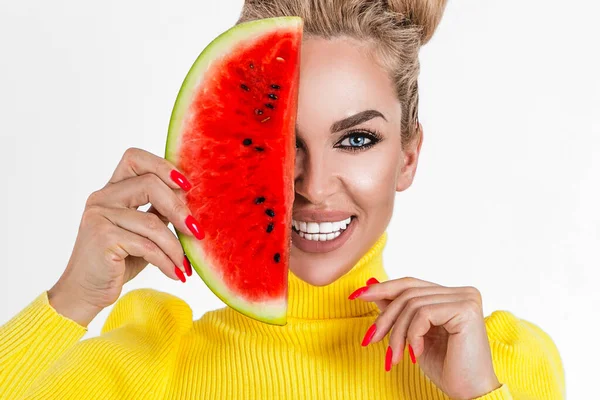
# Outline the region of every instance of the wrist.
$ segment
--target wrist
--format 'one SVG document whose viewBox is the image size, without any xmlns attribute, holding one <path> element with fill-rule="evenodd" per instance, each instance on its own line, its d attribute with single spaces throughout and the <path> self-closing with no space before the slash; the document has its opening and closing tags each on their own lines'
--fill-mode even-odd
<svg viewBox="0 0 600 400">
<path fill-rule="evenodd" d="M 84 300 L 80 299 L 66 291 L 62 290 L 57 284 L 47 291 L 49 304 L 54 308 L 57 313 L 72 320 L 82 326 L 86 328 L 90 323 L 103 308 L 95 306 Z"/>
<path fill-rule="evenodd" d="M 494 376 L 494 377 L 486 382 L 480 389 L 478 394 L 470 398 L 477 398 L 488 394 L 502 387 L 502 385 L 499 381 L 495 375 Z"/>
</svg>

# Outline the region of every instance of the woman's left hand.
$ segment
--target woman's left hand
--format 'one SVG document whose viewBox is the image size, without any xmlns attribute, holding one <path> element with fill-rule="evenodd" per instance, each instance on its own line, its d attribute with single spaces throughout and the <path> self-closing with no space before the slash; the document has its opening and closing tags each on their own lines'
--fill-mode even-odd
<svg viewBox="0 0 600 400">
<path fill-rule="evenodd" d="M 359 295 L 353 297 L 362 300 L 375 302 L 382 311 L 371 328 L 367 332 L 363 344 L 381 341 L 390 331 L 389 344 L 386 356 L 386 371 L 400 362 L 407 342 L 412 346 L 411 359 L 418 359 L 419 366 L 434 384 L 447 395 L 455 399 L 474 399 L 501 387 L 493 368 L 491 353 L 483 316 L 481 294 L 475 287 L 448 287 L 409 277 L 378 283 L 373 277 Z"/>
</svg>

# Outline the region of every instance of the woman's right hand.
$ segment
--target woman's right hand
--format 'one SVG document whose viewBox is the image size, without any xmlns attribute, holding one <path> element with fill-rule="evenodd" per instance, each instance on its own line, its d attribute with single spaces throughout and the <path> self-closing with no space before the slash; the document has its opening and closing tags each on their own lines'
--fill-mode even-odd
<svg viewBox="0 0 600 400">
<path fill-rule="evenodd" d="M 190 184 L 169 161 L 141 149 L 131 148 L 126 150 L 110 180 L 103 188 L 92 193 L 87 200 L 72 254 L 65 270 L 58 281 L 48 292 L 49 303 L 61 314 L 85 327 L 103 309 L 117 301 L 125 283 L 132 279 L 149 263 L 155 265 L 169 278 L 185 282 L 184 272 L 191 277 L 191 267 L 177 238 L 168 228 L 169 221 L 181 232 L 202 239 L 204 235 L 184 201 L 184 190 L 190 190 Z M 153 205 L 145 212 L 136 209 L 148 203 Z"/>
</svg>

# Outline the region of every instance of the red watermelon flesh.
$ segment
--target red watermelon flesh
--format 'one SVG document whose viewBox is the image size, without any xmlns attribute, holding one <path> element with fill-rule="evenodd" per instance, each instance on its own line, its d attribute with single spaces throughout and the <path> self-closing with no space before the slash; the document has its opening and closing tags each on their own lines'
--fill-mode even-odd
<svg viewBox="0 0 600 400">
<path fill-rule="evenodd" d="M 193 267 L 212 291 L 228 305 L 249 317 L 272 324 L 282 325 L 286 323 L 287 299 L 287 279 L 291 239 L 291 216 L 294 197 L 295 128 L 299 72 L 299 55 L 302 33 L 302 20 L 298 17 L 280 17 L 241 23 L 219 36 L 204 49 L 188 73 L 176 100 L 169 127 L 165 158 L 174 163 L 190 181 L 192 188 L 186 194 L 187 205 L 205 233 L 205 239 L 199 240 L 177 231 L 177 235 Z"/>
</svg>

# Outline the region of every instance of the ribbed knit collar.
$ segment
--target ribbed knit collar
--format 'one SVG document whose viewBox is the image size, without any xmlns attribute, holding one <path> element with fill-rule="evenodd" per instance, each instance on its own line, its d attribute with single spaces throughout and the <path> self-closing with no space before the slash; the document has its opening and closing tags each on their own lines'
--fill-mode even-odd
<svg viewBox="0 0 600 400">
<path fill-rule="evenodd" d="M 384 232 L 374 244 L 346 274 L 327 286 L 313 286 L 300 279 L 290 270 L 288 276 L 288 309 L 287 314 L 288 318 L 309 319 L 322 319 L 354 317 L 368 314 L 379 309 L 374 303 L 357 300 L 349 300 L 348 296 L 355 290 L 364 285 L 369 278 L 374 277 L 380 281 L 388 280 L 383 266 L 382 253 L 387 241 L 387 232 Z"/>
</svg>

